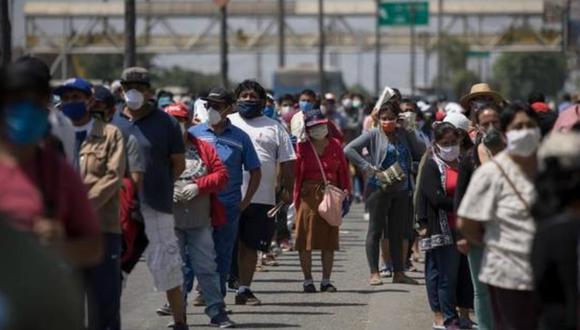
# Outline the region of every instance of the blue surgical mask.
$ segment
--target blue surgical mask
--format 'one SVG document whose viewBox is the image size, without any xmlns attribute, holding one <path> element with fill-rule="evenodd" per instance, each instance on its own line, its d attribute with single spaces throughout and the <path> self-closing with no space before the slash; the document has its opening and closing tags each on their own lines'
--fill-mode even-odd
<svg viewBox="0 0 580 330">
<path fill-rule="evenodd" d="M 302 112 L 308 112 L 314 109 L 314 104 L 310 102 L 306 101 L 299 101 L 299 107 Z"/>
<path fill-rule="evenodd" d="M 248 119 L 254 118 L 259 116 L 262 115 L 262 106 L 259 102 L 255 101 L 241 101 L 237 103 L 237 109 L 241 117 Z"/>
<path fill-rule="evenodd" d="M 45 136 L 49 129 L 48 115 L 48 111 L 30 102 L 26 101 L 13 104 L 6 107 L 5 116 L 6 127 L 8 139 L 13 143 L 19 145 L 31 145 L 36 144 Z"/>
<path fill-rule="evenodd" d="M 273 119 L 276 118 L 276 114 L 275 109 L 273 106 L 266 106 L 263 111 L 263 114 L 268 117 Z"/>
<path fill-rule="evenodd" d="M 74 102 L 66 103 L 62 104 L 62 112 L 70 119 L 74 122 L 79 120 L 81 119 L 86 115 L 87 111 L 86 103 L 84 101 L 82 102 Z"/>
</svg>

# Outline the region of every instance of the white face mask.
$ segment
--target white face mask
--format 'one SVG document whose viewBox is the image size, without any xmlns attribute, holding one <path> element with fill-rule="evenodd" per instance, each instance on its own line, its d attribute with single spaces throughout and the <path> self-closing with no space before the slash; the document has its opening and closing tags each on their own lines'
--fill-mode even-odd
<svg viewBox="0 0 580 330">
<path fill-rule="evenodd" d="M 284 106 L 282 107 L 281 108 L 281 114 L 285 114 L 290 112 L 291 110 L 292 112 L 292 107 L 290 106 Z"/>
<path fill-rule="evenodd" d="M 359 108 L 362 104 L 362 100 L 358 99 L 354 99 L 352 102 L 352 106 L 356 108 Z"/>
<path fill-rule="evenodd" d="M 506 134 L 507 140 L 507 149 L 508 153 L 512 155 L 524 157 L 528 157 L 532 155 L 537 149 L 539 145 L 541 138 L 541 132 L 539 128 L 533 128 L 529 129 L 525 129 L 508 131 Z"/>
<path fill-rule="evenodd" d="M 320 140 L 326 138 L 328 134 L 328 126 L 326 125 L 318 125 L 308 130 L 308 133 L 311 138 L 315 140 Z"/>
<path fill-rule="evenodd" d="M 208 111 L 208 122 L 211 126 L 216 125 L 222 120 L 221 114 L 216 110 L 212 108 L 209 108 Z"/>
<path fill-rule="evenodd" d="M 141 108 L 143 106 L 144 102 L 144 97 L 142 93 L 135 89 L 132 89 L 124 93 L 125 103 L 126 101 L 127 107 L 131 110 L 137 110 Z"/>
<path fill-rule="evenodd" d="M 455 145 L 446 147 L 441 146 L 437 144 L 439 157 L 440 156 L 444 161 L 451 162 L 457 160 L 459 156 L 460 152 L 460 147 L 459 145 Z"/>
<path fill-rule="evenodd" d="M 342 103 L 343 107 L 348 108 L 352 107 L 353 103 L 353 100 L 349 98 L 346 98 L 342 100 Z"/>
</svg>

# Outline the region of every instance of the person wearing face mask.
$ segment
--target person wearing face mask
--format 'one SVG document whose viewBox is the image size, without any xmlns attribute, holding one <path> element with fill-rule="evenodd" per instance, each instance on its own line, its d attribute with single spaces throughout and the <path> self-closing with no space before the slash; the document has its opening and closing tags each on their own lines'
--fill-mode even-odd
<svg viewBox="0 0 580 330">
<path fill-rule="evenodd" d="M 265 104 L 263 112 L 263 115 L 274 120 L 279 121 L 279 115 L 277 112 L 275 101 L 274 97 L 270 94 L 267 94 L 266 104 Z"/>
<path fill-rule="evenodd" d="M 459 174 L 454 201 L 454 209 L 457 210 L 466 192 L 473 174 L 477 168 L 488 161 L 505 148 L 505 143 L 503 135 L 500 130 L 500 107 L 492 103 L 486 103 L 479 108 L 474 114 L 475 125 L 478 132 L 475 146 L 465 154 L 460 163 L 459 168 Z M 483 247 L 475 245 L 469 245 L 465 238 L 459 238 L 456 242 L 457 247 L 462 254 L 467 254 L 471 276 L 471 280 L 474 290 L 474 296 L 475 312 L 477 317 L 479 329 L 485 330 L 493 328 L 488 290 L 486 286 L 479 281 L 479 276 Z"/>
<path fill-rule="evenodd" d="M 106 123 L 110 122 L 116 110 L 115 107 L 115 98 L 109 89 L 102 85 L 97 85 L 93 87 L 93 100 L 91 106 L 89 110 L 92 115 L 98 118 L 102 121 Z"/>
<path fill-rule="evenodd" d="M 472 113 L 476 112 L 482 105 L 491 103 L 497 106 L 501 105 L 504 100 L 502 96 L 497 92 L 491 89 L 491 87 L 486 83 L 478 83 L 471 86 L 470 92 L 462 97 L 459 102 L 461 106 L 465 111 L 463 112 L 467 118 L 471 118 Z"/>
<path fill-rule="evenodd" d="M 281 122 L 289 133 L 290 131 L 291 120 L 296 113 L 295 107 L 294 106 L 296 102 L 294 98 L 291 94 L 286 94 L 279 98 L 277 103 L 279 108 L 278 111 L 281 118 Z"/>
<path fill-rule="evenodd" d="M 382 237 L 388 237 L 394 272 L 393 283 L 416 284 L 418 283 L 404 274 L 404 260 L 407 253 L 403 253 L 403 237 L 405 224 L 409 224 L 411 195 L 411 183 L 410 179 L 413 161 L 419 161 L 425 150 L 425 146 L 417 139 L 415 134 L 398 126 L 397 122 L 400 110 L 398 101 L 389 100 L 378 110 L 378 117 L 380 121 L 380 127 L 372 129 L 351 142 L 345 148 L 345 153 L 349 160 L 363 172 L 367 174 L 367 204 L 370 216 L 369 225 L 366 241 L 366 252 L 370 272 L 369 285 L 383 285 L 379 272 L 379 244 Z M 363 149 L 368 150 L 368 155 L 363 155 Z"/>
<path fill-rule="evenodd" d="M 460 149 L 459 141 L 461 134 L 457 128 L 449 123 L 438 123 L 434 128 L 434 143 L 428 152 L 428 156 L 421 170 L 421 180 L 418 187 L 418 211 L 426 216 L 419 218 L 420 232 L 421 238 L 419 244 L 420 249 L 426 252 L 425 271 L 426 282 L 429 304 L 433 313 L 433 328 L 460 330 L 459 316 L 456 311 L 457 307 L 461 304 L 457 296 L 458 288 L 457 280 L 460 270 L 460 253 L 455 247 L 454 243 L 456 239 L 456 218 L 453 208 L 453 200 L 457 184 Z"/>
<path fill-rule="evenodd" d="M 322 200 L 324 189 L 324 177 L 332 184 L 341 189 L 351 193 L 351 186 L 347 168 L 346 159 L 339 141 L 329 136 L 328 121 L 319 110 L 314 110 L 306 116 L 306 125 L 308 140 L 297 145 L 297 158 L 295 170 L 294 203 L 297 210 L 295 248 L 299 253 L 301 266 L 304 277 L 303 289 L 307 294 L 316 292 L 312 274 L 312 250 L 321 250 L 322 266 L 322 280 L 320 286 L 320 292 L 337 292 L 336 287 L 330 282 L 334 258 L 334 252 L 339 249 L 339 227 L 332 226 L 319 216 L 318 210 L 312 206 L 318 206 Z M 348 211 L 349 205 L 347 201 L 343 206 L 343 217 Z M 317 156 L 323 166 L 322 170 L 317 160 Z"/>
<path fill-rule="evenodd" d="M 175 329 L 187 329 L 181 289 L 183 282 L 181 267 L 182 263 L 174 230 L 173 205 L 173 196 L 174 182 L 181 174 L 185 167 L 185 149 L 181 130 L 177 120 L 156 108 L 155 104 L 149 101 L 152 94 L 149 72 L 145 68 L 131 67 L 123 71 L 121 81 L 125 102 L 125 106 L 121 111 L 117 111 L 113 117 L 112 123 L 119 128 L 125 137 L 132 135 L 136 138 L 146 164 L 143 180 L 143 187 L 140 191 L 140 205 L 147 237 L 149 241 L 147 263 L 157 290 L 165 291 L 172 311 Z"/>
<path fill-rule="evenodd" d="M 241 214 L 239 224 L 238 260 L 239 268 L 239 287 L 235 300 L 237 305 L 258 305 L 262 303 L 255 296 L 250 288 L 257 263 L 258 251 L 268 253 L 276 227 L 275 219 L 268 217 L 268 211 L 276 205 L 276 194 L 286 205 L 292 202 L 294 160 L 296 156 L 289 135 L 278 122 L 262 114 L 261 110 L 267 97 L 264 89 L 258 82 L 247 80 L 237 86 L 235 93 L 237 100 L 238 112 L 228 117 L 232 124 L 248 134 L 257 153 L 261 166 L 261 178 L 259 187 L 253 196 L 250 204 Z M 250 185 L 250 173 L 245 172 L 242 192 Z"/>
<path fill-rule="evenodd" d="M 180 252 L 184 262 L 182 268 L 184 279 L 184 301 L 187 301 L 187 294 L 193 289 L 194 271 L 205 300 L 206 313 L 210 318 L 211 325 L 223 328 L 230 328 L 236 326 L 226 314 L 224 301 L 220 287 L 220 277 L 217 271 L 216 254 L 212 235 L 213 227 L 220 228 L 225 222 L 225 210 L 222 204 L 217 201 L 217 193 L 227 185 L 228 177 L 227 169 L 220 160 L 215 149 L 208 143 L 196 138 L 186 131 L 191 127 L 191 118 L 186 105 L 182 103 L 176 103 L 166 107 L 164 111 L 172 116 L 179 122 L 186 147 L 186 167 L 174 186 L 173 205 L 175 220 L 175 231 L 178 238 Z"/>
<path fill-rule="evenodd" d="M 458 228 L 471 244 L 483 246 L 484 250 L 479 277 L 480 281 L 488 286 L 495 329 L 536 329 L 536 305 L 534 301 L 532 270 L 530 263 L 530 253 L 535 230 L 535 225 L 530 208 L 537 196 L 533 181 L 536 174 L 536 151 L 542 137 L 536 120 L 537 114 L 524 104 L 514 103 L 504 109 L 500 115 L 500 126 L 507 142 L 507 147 L 490 161 L 481 165 L 475 172 L 458 210 Z"/>
<path fill-rule="evenodd" d="M 342 107 L 340 111 L 343 115 L 345 119 L 343 128 L 341 127 L 343 133 L 345 137 L 345 142 L 347 143 L 358 137 L 361 133 L 364 116 L 364 102 L 361 94 L 350 94 L 348 93 L 343 96 L 342 101 Z"/>
<path fill-rule="evenodd" d="M 317 100 L 316 94 L 311 90 L 306 90 L 302 91 L 299 97 L 298 108 L 299 111 L 292 117 L 290 126 L 292 136 L 296 137 L 297 142 L 301 142 L 305 141 L 307 137 L 304 124 L 304 120 L 305 114 L 315 109 L 315 107 Z"/>
<path fill-rule="evenodd" d="M 227 169 L 229 177 L 228 185 L 218 195 L 218 199 L 226 209 L 226 223 L 221 227 L 214 230 L 213 235 L 217 258 L 218 271 L 220 275 L 220 285 L 222 296 L 226 296 L 226 284 L 231 276 L 230 286 L 234 288 L 234 278 L 236 274 L 232 274 L 232 263 L 234 256 L 237 260 L 237 254 L 234 254 L 234 246 L 237 242 L 238 230 L 241 213 L 248 208 L 260 184 L 261 176 L 261 164 L 255 148 L 248 134 L 233 124 L 227 116 L 234 111 L 235 99 L 232 93 L 222 88 L 213 88 L 207 97 L 201 98 L 206 102 L 208 110 L 208 122 L 197 125 L 188 130 L 196 138 L 210 143 L 216 149 L 220 159 Z M 236 104 L 238 112 L 250 117 L 262 114 L 263 104 L 251 100 L 241 101 Z M 195 300 L 195 304 L 203 302 L 203 296 L 199 295 Z M 247 181 L 244 180 L 244 171 L 249 172 Z M 242 186 L 245 182 L 246 189 L 242 192 Z"/>
<path fill-rule="evenodd" d="M 105 250 L 103 258 L 100 264 L 85 270 L 85 276 L 87 287 L 89 328 L 94 329 L 108 328 L 115 329 L 120 329 L 121 255 L 121 229 L 119 215 L 120 192 L 125 171 L 126 160 L 125 147 L 122 134 L 118 128 L 90 115 L 89 109 L 94 101 L 92 97 L 92 87 L 90 83 L 80 78 L 71 78 L 54 90 L 54 94 L 59 96 L 61 100 L 61 110 L 75 125 L 76 138 L 74 164 L 77 171 L 88 189 L 88 195 L 101 221 L 101 228 Z"/>
</svg>

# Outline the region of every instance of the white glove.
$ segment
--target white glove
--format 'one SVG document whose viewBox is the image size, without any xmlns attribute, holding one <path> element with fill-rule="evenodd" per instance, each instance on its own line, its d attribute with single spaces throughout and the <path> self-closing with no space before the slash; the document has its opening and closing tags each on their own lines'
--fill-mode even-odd
<svg viewBox="0 0 580 330">
<path fill-rule="evenodd" d="M 196 197 L 199 193 L 199 189 L 197 184 L 193 183 L 190 183 L 183 187 L 181 191 L 182 195 L 182 200 L 185 201 L 189 201 Z"/>
<path fill-rule="evenodd" d="M 176 203 L 181 202 L 183 198 L 182 186 L 175 185 L 173 195 L 173 202 Z"/>
</svg>

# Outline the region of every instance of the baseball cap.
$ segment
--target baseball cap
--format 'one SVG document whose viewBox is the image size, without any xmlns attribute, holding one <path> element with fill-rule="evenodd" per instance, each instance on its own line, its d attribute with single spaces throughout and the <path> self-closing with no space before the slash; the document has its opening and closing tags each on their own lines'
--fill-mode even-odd
<svg viewBox="0 0 580 330">
<path fill-rule="evenodd" d="M 141 84 L 150 85 L 150 75 L 148 70 L 144 68 L 140 67 L 130 67 L 125 69 L 122 73 L 121 80 L 121 84 L 125 84 L 134 83 Z"/>
<path fill-rule="evenodd" d="M 81 91 L 90 96 L 92 95 L 92 84 L 89 82 L 81 78 L 71 78 L 66 80 L 63 84 L 55 89 L 53 93 L 58 96 L 62 96 L 66 91 L 75 90 Z"/>
<path fill-rule="evenodd" d="M 306 128 L 307 127 L 308 128 L 319 125 L 328 123 L 328 119 L 323 115 L 321 111 L 317 109 L 306 113 L 304 119 Z"/>
<path fill-rule="evenodd" d="M 199 98 L 204 101 L 211 102 L 226 104 L 230 105 L 234 103 L 235 101 L 233 93 L 223 88 L 219 87 L 215 88 L 213 88 L 210 92 L 207 97 L 205 97 Z"/>
<path fill-rule="evenodd" d="M 176 118 L 183 119 L 189 119 L 189 114 L 188 107 L 183 103 L 177 103 L 169 105 L 163 109 L 168 114 Z"/>
<path fill-rule="evenodd" d="M 445 117 L 443 121 L 446 122 L 450 123 L 455 126 L 455 127 L 464 131 L 467 132 L 469 128 L 470 124 L 470 122 L 465 115 L 455 112 L 450 112 L 452 113 L 448 113 Z"/>
<path fill-rule="evenodd" d="M 110 90 L 105 87 L 101 85 L 98 85 L 94 87 L 94 91 L 93 98 L 97 101 L 99 101 L 105 103 L 107 107 L 111 107 L 115 105 L 115 99 L 113 95 Z"/>
<path fill-rule="evenodd" d="M 30 56 L 24 56 L 19 58 L 13 63 L 9 65 L 6 69 L 4 78 L 5 88 L 8 91 L 28 90 L 35 91 L 46 92 L 50 91 L 50 82 L 51 78 L 49 66 L 45 62 L 38 58 Z"/>
</svg>

